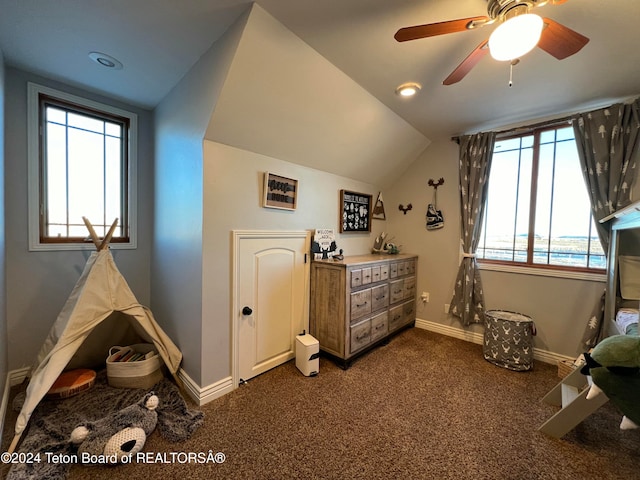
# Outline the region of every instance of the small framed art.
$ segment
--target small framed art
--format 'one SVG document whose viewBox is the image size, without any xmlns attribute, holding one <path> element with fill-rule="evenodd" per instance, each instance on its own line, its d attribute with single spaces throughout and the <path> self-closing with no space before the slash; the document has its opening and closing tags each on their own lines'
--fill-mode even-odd
<svg viewBox="0 0 640 480">
<path fill-rule="evenodd" d="M 371 206 L 372 200 L 372 195 L 344 190 L 340 190 L 340 215 L 339 224 L 341 233 L 356 232 L 371 232 L 371 218 L 372 210 Z"/>
<path fill-rule="evenodd" d="M 293 179 L 274 174 L 269 172 L 265 172 L 264 179 L 264 184 L 263 207 L 290 210 L 295 210 L 297 205 L 298 185 L 298 180 Z"/>
</svg>

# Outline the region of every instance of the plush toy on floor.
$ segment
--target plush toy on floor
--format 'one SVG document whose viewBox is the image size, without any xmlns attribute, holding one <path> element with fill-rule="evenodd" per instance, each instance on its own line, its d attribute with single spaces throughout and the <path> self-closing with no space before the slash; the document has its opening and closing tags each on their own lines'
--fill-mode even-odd
<svg viewBox="0 0 640 480">
<path fill-rule="evenodd" d="M 603 393 L 620 409 L 624 416 L 620 428 L 625 429 L 639 428 L 640 422 L 640 374 L 640 337 L 627 335 L 614 335 L 603 340 L 589 353 L 584 354 L 586 365 L 582 368 L 581 373 L 592 376 L 593 384 L 588 394 L 587 399 L 593 398 L 597 395 Z"/>
<path fill-rule="evenodd" d="M 158 398 L 152 391 L 144 396 L 142 400 L 100 420 L 79 424 L 71 433 L 71 442 L 78 446 L 78 457 L 82 463 L 120 463 L 123 457 L 133 455 L 142 450 L 147 438 L 156 428 L 158 416 L 156 409 L 159 402 Z"/>
</svg>

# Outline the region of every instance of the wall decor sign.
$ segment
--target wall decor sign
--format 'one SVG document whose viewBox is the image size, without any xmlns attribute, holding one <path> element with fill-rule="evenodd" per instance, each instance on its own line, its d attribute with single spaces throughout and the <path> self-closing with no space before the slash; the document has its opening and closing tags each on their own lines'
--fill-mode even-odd
<svg viewBox="0 0 640 480">
<path fill-rule="evenodd" d="M 297 205 L 298 181 L 293 179 L 273 174 L 265 171 L 264 180 L 264 184 L 263 207 L 291 210 L 295 210 Z"/>
<path fill-rule="evenodd" d="M 384 207 L 384 203 L 382 197 L 382 193 L 380 192 L 379 191 L 376 202 L 373 208 L 372 214 L 372 218 L 374 219 L 381 220 L 385 220 L 386 218 Z"/>
<path fill-rule="evenodd" d="M 341 233 L 354 232 L 371 232 L 371 218 L 372 210 L 371 206 L 372 200 L 372 195 L 354 192 L 345 190 L 340 190 L 340 217 L 339 221 Z"/>
</svg>

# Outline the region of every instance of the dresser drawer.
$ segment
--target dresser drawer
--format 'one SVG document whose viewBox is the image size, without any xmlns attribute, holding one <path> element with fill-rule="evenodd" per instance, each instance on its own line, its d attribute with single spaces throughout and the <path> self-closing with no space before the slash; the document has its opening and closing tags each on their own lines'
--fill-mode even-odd
<svg viewBox="0 0 640 480">
<path fill-rule="evenodd" d="M 390 304 L 396 303 L 404 299 L 404 280 L 398 280 L 390 282 Z"/>
<path fill-rule="evenodd" d="M 409 277 L 404 279 L 403 284 L 404 291 L 403 295 L 403 299 L 408 299 L 413 297 L 414 296 L 415 288 L 415 277 Z"/>
<path fill-rule="evenodd" d="M 380 281 L 384 281 L 389 279 L 389 263 L 386 263 L 380 266 Z"/>
<path fill-rule="evenodd" d="M 369 267 L 362 269 L 362 285 L 366 285 L 372 283 L 372 269 Z"/>
<path fill-rule="evenodd" d="M 415 275 L 416 271 L 416 264 L 414 260 L 409 260 L 411 261 L 406 262 L 407 266 L 406 270 L 406 274 L 411 275 Z"/>
<path fill-rule="evenodd" d="M 385 284 L 372 288 L 372 312 L 374 312 L 389 305 L 389 284 Z"/>
<path fill-rule="evenodd" d="M 389 278 L 397 278 L 398 274 L 398 262 L 391 262 L 389 266 Z"/>
<path fill-rule="evenodd" d="M 386 311 L 371 318 L 371 343 L 387 335 L 388 331 L 388 312 Z"/>
<path fill-rule="evenodd" d="M 361 286 L 362 284 L 362 269 L 354 269 L 356 270 L 351 270 L 350 275 L 350 284 L 352 288 Z"/>
<path fill-rule="evenodd" d="M 415 320 L 416 314 L 416 308 L 415 301 L 410 301 L 403 304 L 403 324 L 408 324 Z"/>
<path fill-rule="evenodd" d="M 381 277 L 381 272 L 380 265 L 376 265 L 378 266 L 373 266 L 371 267 L 371 271 L 372 283 L 376 283 L 382 280 Z"/>
<path fill-rule="evenodd" d="M 407 262 L 399 262 L 397 265 L 397 276 L 399 277 L 403 276 L 407 274 Z"/>
<path fill-rule="evenodd" d="M 359 291 L 350 294 L 351 303 L 350 310 L 350 318 L 352 323 L 358 319 L 363 317 L 371 313 L 371 289 L 367 289 Z"/>
<path fill-rule="evenodd" d="M 403 310 L 403 305 L 398 306 L 394 307 L 389 310 L 388 327 L 389 332 L 390 332 L 400 327 L 403 323 L 403 317 L 404 319 Z"/>
<path fill-rule="evenodd" d="M 367 320 L 356 325 L 350 326 L 350 353 L 353 353 L 365 347 L 371 343 L 371 322 L 369 318 Z"/>
</svg>

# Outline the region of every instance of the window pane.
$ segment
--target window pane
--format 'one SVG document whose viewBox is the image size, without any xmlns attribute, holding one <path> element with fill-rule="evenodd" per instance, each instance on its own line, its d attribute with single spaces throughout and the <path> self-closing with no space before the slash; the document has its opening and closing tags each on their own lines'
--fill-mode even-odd
<svg viewBox="0 0 640 480">
<path fill-rule="evenodd" d="M 489 259 L 508 260 L 513 261 L 515 256 L 521 258 L 523 249 L 526 258 L 529 202 L 528 193 L 523 196 L 518 193 L 530 191 L 531 149 L 526 149 L 521 152 L 518 148 L 520 142 L 513 139 L 496 142 L 498 153 L 494 153 L 490 175 L 487 204 L 485 212 L 485 223 L 482 237 L 483 251 L 481 257 Z M 519 234 L 525 234 L 523 239 Z"/>
<path fill-rule="evenodd" d="M 66 124 L 66 111 L 59 109 L 51 107 L 47 107 L 46 112 L 47 122 L 53 122 L 62 124 Z"/>
<path fill-rule="evenodd" d="M 70 127 L 74 127 L 80 129 L 91 131 L 97 133 L 104 133 L 104 121 L 96 119 L 83 115 L 72 113 L 68 113 L 68 123 Z"/>
<path fill-rule="evenodd" d="M 66 157 L 67 153 L 66 144 L 66 130 L 64 126 L 53 124 L 48 124 L 46 129 L 47 147 L 47 156 L 48 160 L 46 174 L 46 196 L 48 208 L 48 222 L 66 225 L 67 221 L 67 196 Z"/>
<path fill-rule="evenodd" d="M 496 141 L 488 187 L 485 216 L 478 258 L 512 262 L 586 268 L 604 268 L 606 262 L 596 232 L 591 213 L 590 203 L 574 141 L 572 127 L 568 126 L 557 129 L 536 130 L 533 134 Z M 535 187 L 535 205 L 531 205 L 532 174 L 537 171 Z M 533 231 L 529 232 L 530 225 L 529 216 L 534 213 Z M 533 250 L 530 255 L 527 248 L 530 237 L 533 244 Z"/>
<path fill-rule="evenodd" d="M 99 224 L 104 216 L 104 171 L 103 162 L 104 156 L 103 137 L 95 133 L 70 128 L 68 132 L 69 140 L 69 222 L 83 226 L 82 216 L 85 216 Z"/>
<path fill-rule="evenodd" d="M 111 136 L 119 138 L 123 137 L 122 136 L 122 127 L 118 124 L 111 123 L 106 121 L 105 126 L 105 134 Z"/>
</svg>

